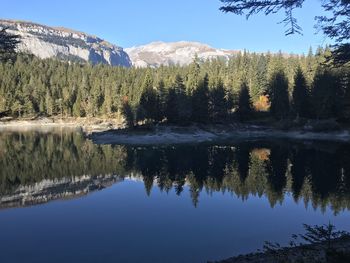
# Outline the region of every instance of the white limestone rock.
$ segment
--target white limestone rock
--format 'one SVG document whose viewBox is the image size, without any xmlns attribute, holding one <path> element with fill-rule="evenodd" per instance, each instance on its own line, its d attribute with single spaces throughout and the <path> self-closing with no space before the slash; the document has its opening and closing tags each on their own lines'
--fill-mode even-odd
<svg viewBox="0 0 350 263">
<path fill-rule="evenodd" d="M 194 42 L 180 41 L 182 42 L 172 42 L 168 43 L 162 42 L 153 42 L 149 44 L 141 46 L 129 48 L 125 49 L 132 61 L 133 66 L 138 67 L 158 67 L 162 65 L 166 66 L 179 64 L 180 65 L 187 65 L 191 63 L 195 57 L 197 55 L 200 60 L 214 59 L 218 58 L 222 59 L 227 60 L 232 56 L 238 53 L 239 51 L 232 50 L 216 49 L 205 44 Z"/>
<path fill-rule="evenodd" d="M 100 63 L 115 66 L 120 66 L 131 67 L 131 61 L 127 53 L 122 48 L 107 42 L 95 36 L 88 35 L 84 33 L 64 28 L 51 27 L 30 22 L 7 20 L 0 20 L 0 27 L 7 27 L 9 33 L 20 35 L 21 39 L 21 42 L 18 47 L 20 51 L 23 51 L 31 53 L 43 59 L 54 57 L 65 60 L 72 61 L 89 62 L 93 64 L 98 64 Z"/>
</svg>

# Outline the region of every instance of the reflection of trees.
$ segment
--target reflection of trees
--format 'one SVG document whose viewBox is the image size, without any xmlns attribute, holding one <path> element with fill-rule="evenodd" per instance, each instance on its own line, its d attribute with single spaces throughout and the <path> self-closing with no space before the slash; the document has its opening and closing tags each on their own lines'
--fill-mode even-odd
<svg viewBox="0 0 350 263">
<path fill-rule="evenodd" d="M 0 194 L 7 194 L 21 185 L 29 185 L 47 179 L 59 179 L 67 177 L 77 177 L 87 175 L 95 176 L 109 174 L 115 174 L 127 176 L 132 175 L 141 178 L 145 185 L 146 192 L 149 196 L 155 184 L 162 191 L 168 192 L 173 188 L 179 196 L 187 185 L 194 205 L 198 205 L 200 198 L 200 193 L 204 190 L 210 194 L 216 192 L 229 192 L 245 201 L 251 195 L 260 197 L 265 195 L 272 207 L 279 202 L 283 202 L 286 192 L 290 192 L 296 202 L 302 201 L 307 205 L 324 210 L 329 204 L 335 213 L 350 208 L 350 148 L 346 145 L 328 144 L 311 145 L 307 146 L 294 143 L 268 142 L 242 143 L 228 146 L 198 145 L 188 145 L 160 147 L 144 147 L 104 146 L 96 145 L 86 139 L 79 133 L 65 132 L 45 134 L 29 133 L 1 133 L 0 138 Z"/>
<path fill-rule="evenodd" d="M 125 150 L 121 147 L 112 149 L 110 146 L 96 146 L 91 142 L 84 139 L 80 133 L 66 132 L 47 134 L 38 134 L 34 132 L 26 133 L 0 133 L 1 149 L 0 168 L 0 194 L 9 193 L 20 185 L 29 185 L 47 179 L 53 180 L 68 177 L 78 177 L 86 175 L 95 176 L 107 174 L 118 174 L 123 169 L 126 156 Z"/>
<path fill-rule="evenodd" d="M 292 184 L 292 188 L 293 196 L 295 200 L 298 200 L 301 194 L 302 188 L 308 173 L 307 168 L 307 158 L 310 158 L 309 153 L 308 151 L 304 149 L 295 148 L 291 150 L 291 152 L 290 157 L 292 165 L 291 169 L 291 173 L 293 180 Z"/>
<path fill-rule="evenodd" d="M 288 149 L 281 145 L 273 145 L 271 149 L 269 160 L 267 162 L 267 166 L 268 182 L 269 182 L 268 186 L 270 189 L 268 197 L 272 206 L 276 204 L 277 201 L 283 201 L 284 196 L 283 192 L 286 186 L 286 175 L 288 163 Z"/>
<path fill-rule="evenodd" d="M 250 157 L 250 149 L 246 147 L 242 146 L 240 146 L 236 147 L 236 149 L 235 154 L 237 166 L 238 175 L 239 173 L 242 182 L 244 182 L 248 176 L 249 172 L 249 168 L 250 164 L 249 165 Z"/>
<path fill-rule="evenodd" d="M 338 145 L 330 151 L 325 151 L 330 147 L 321 148 L 312 145 L 308 146 L 284 143 L 244 143 L 232 146 L 208 146 L 204 145 L 155 148 L 149 147 L 135 148 L 131 152 L 134 156 L 128 159 L 134 159 L 133 168 L 141 173 L 147 189 L 147 184 L 151 185 L 158 184 L 161 190 L 169 191 L 173 186 L 178 194 L 182 192 L 185 184 L 189 185 L 189 189 L 194 205 L 198 204 L 200 192 L 204 189 L 209 193 L 223 191 L 231 192 L 244 200 L 248 199 L 249 195 L 260 196 L 266 195 L 272 207 L 279 202 L 283 202 L 285 192 L 291 192 L 296 202 L 302 199 L 307 207 L 309 203 L 315 208 L 319 207 L 324 210 L 330 204 L 335 212 L 349 207 L 350 201 L 349 190 L 350 152 L 344 152 L 347 146 Z"/>
</svg>

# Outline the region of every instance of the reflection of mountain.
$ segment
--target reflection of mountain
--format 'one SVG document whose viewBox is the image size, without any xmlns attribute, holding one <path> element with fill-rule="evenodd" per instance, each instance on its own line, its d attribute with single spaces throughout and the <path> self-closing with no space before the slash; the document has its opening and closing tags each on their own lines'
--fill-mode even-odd
<svg viewBox="0 0 350 263">
<path fill-rule="evenodd" d="M 3 206 L 40 203 L 40 199 L 55 199 L 88 193 L 91 189 L 109 185 L 132 174 L 133 179 L 144 181 L 147 194 L 151 194 L 152 188 L 156 185 L 163 191 L 169 191 L 174 188 L 177 194 L 181 194 L 185 187 L 189 189 L 194 205 L 199 204 L 201 191 L 214 192 L 229 192 L 245 201 L 252 195 L 267 198 L 272 206 L 284 200 L 286 193 L 291 193 L 296 202 L 302 201 L 314 207 L 324 209 L 328 206 L 336 213 L 343 209 L 350 209 L 350 145 L 330 143 L 302 144 L 283 142 L 248 142 L 231 145 L 188 145 L 160 147 L 136 147 L 97 145 L 86 139 L 79 133 L 65 132 L 45 134 L 31 133 L 0 133 L 0 200 Z"/>
<path fill-rule="evenodd" d="M 122 171 L 125 151 L 121 148 L 116 149 L 112 149 L 108 146 L 97 147 L 89 141 L 85 140 L 79 132 L 65 131 L 61 131 L 50 133 L 25 132 L 27 133 L 4 132 L 0 133 L 0 207 L 19 206 L 41 203 L 56 199 L 69 198 L 89 193 L 90 191 L 106 187 L 122 179 L 118 176 Z"/>
<path fill-rule="evenodd" d="M 105 188 L 121 180 L 118 176 L 107 175 L 102 177 L 102 175 L 97 177 L 85 176 L 74 178 L 66 178 L 50 180 L 46 180 L 30 185 L 19 186 L 16 190 L 9 195 L 0 196 L 0 208 L 16 207 L 32 205 L 44 203 L 58 199 L 65 199 L 72 198 L 88 194 L 88 193 Z"/>
</svg>

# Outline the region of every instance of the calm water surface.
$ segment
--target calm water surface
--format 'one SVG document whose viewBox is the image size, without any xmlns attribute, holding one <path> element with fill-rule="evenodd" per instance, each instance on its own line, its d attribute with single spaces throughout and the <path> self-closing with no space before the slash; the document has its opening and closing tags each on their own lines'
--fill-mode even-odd
<svg viewBox="0 0 350 263">
<path fill-rule="evenodd" d="M 0 132 L 0 262 L 46 262 L 203 262 L 225 258 L 261 248 L 265 240 L 287 244 L 292 233 L 302 233 L 302 223 L 313 224 L 324 224 L 330 221 L 339 228 L 350 231 L 350 146 L 346 144 L 278 141 L 267 142 L 253 141 L 236 143 L 141 147 L 98 145 L 86 139 L 77 131 L 60 130 L 47 132 Z"/>
</svg>

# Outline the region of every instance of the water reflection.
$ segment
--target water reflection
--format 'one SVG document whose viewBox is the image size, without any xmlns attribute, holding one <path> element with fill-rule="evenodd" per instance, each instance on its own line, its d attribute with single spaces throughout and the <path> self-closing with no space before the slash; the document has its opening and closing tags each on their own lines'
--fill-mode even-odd
<svg viewBox="0 0 350 263">
<path fill-rule="evenodd" d="M 144 181 L 146 195 L 151 195 L 153 186 L 167 192 L 174 188 L 179 196 L 188 185 L 194 207 L 199 205 L 202 190 L 208 193 L 221 192 L 230 193 L 245 201 L 252 195 L 261 197 L 266 196 L 272 208 L 278 203 L 283 203 L 286 194 L 291 194 L 296 202 L 304 202 L 306 206 L 324 209 L 329 205 L 335 214 L 350 207 L 350 148 L 348 144 L 322 143 L 299 143 L 283 141 L 261 142 L 259 141 L 220 145 L 189 145 L 158 147 L 136 147 L 97 145 L 86 139 L 78 132 L 61 130 L 57 132 L 44 133 L 34 132 L 19 133 L 11 132 L 1 132 L 0 139 L 0 207 L 10 207 L 41 203 L 60 198 L 74 197 L 107 187 L 127 177 Z"/>
</svg>

